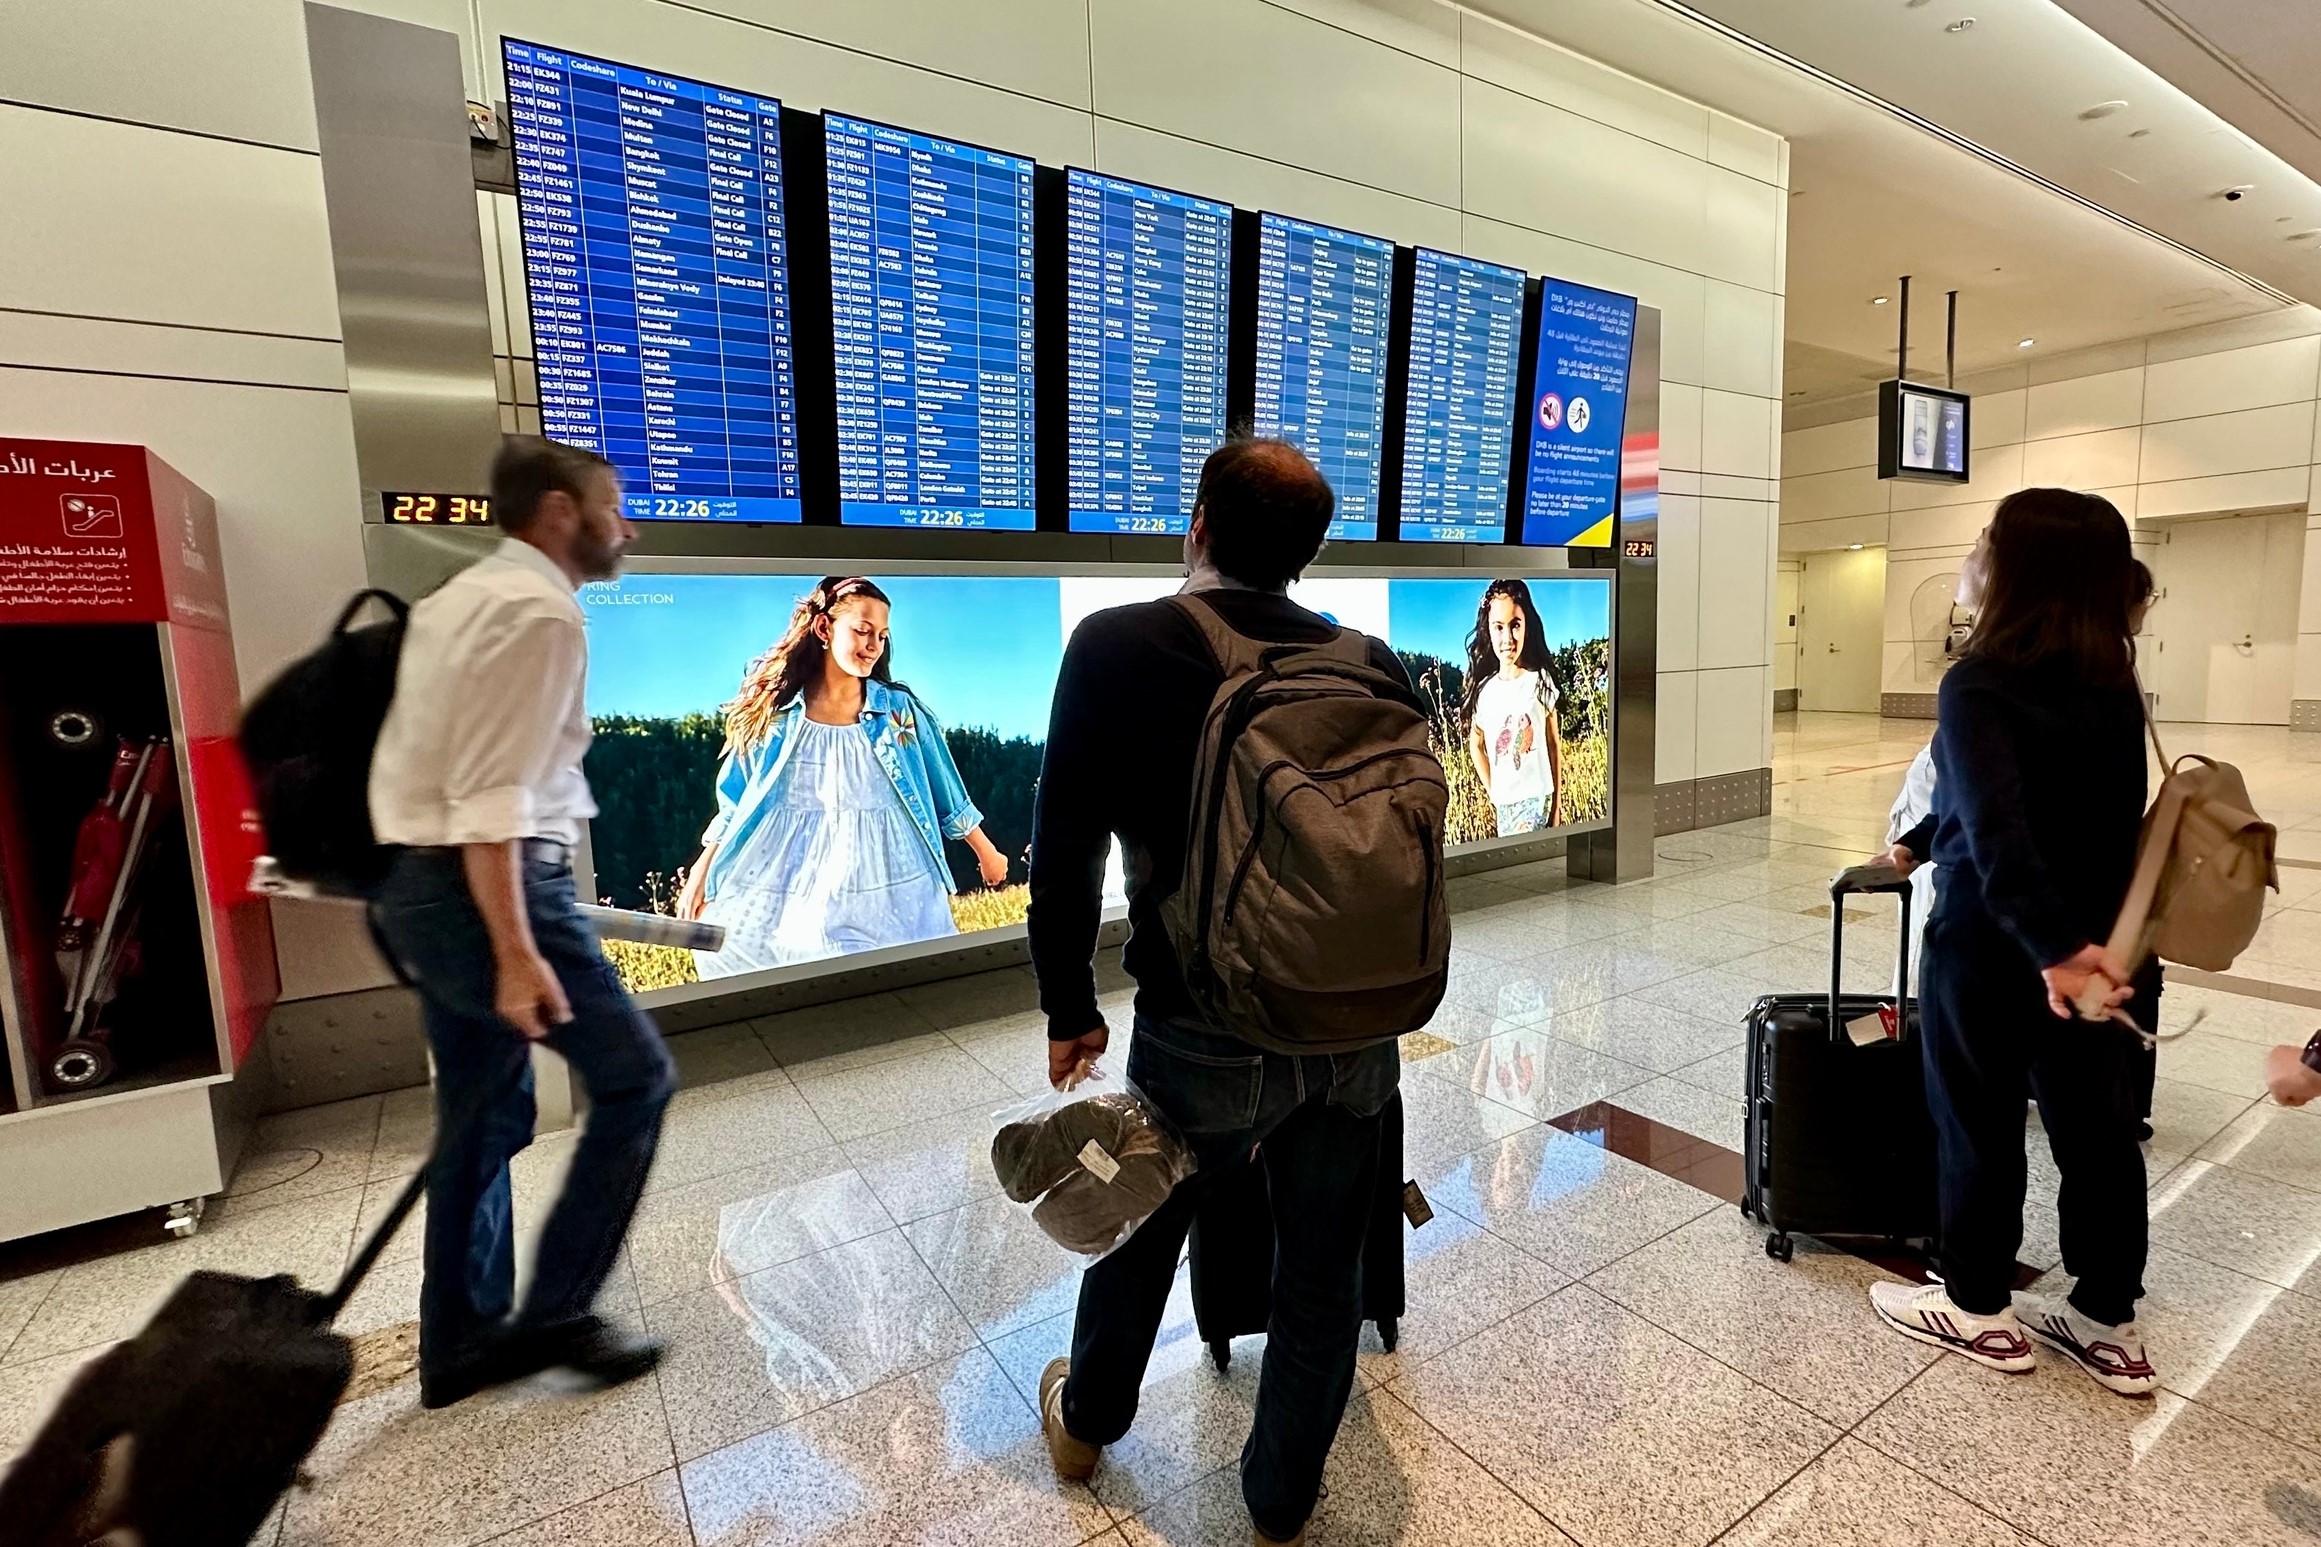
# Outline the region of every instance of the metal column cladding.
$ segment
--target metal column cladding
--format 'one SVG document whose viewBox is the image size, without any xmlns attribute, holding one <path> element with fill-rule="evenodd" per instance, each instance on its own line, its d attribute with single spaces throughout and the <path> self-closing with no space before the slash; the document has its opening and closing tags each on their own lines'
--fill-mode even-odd
<svg viewBox="0 0 2321 1547">
<path fill-rule="evenodd" d="M 1661 394 L 1661 314 L 1657 308 L 1638 305 L 1632 344 L 1627 419 L 1623 441 L 1617 537 L 1608 557 L 1617 564 L 1612 735 L 1613 827 L 1572 839 L 1566 865 L 1572 875 L 1600 881 L 1628 881 L 1651 875 L 1656 827 L 1657 561 Z"/>
<path fill-rule="evenodd" d="M 379 520 L 377 494 L 387 489 L 480 493 L 500 437 L 487 293 L 458 39 L 452 33 L 310 2 L 304 7 L 327 214 L 332 241 L 354 434 L 367 520 Z"/>
</svg>

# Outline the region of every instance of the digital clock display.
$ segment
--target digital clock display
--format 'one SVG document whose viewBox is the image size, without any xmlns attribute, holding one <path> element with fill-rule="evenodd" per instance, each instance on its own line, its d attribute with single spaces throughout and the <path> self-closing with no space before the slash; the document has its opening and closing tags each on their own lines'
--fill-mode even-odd
<svg viewBox="0 0 2321 1547">
<path fill-rule="evenodd" d="M 389 523 L 458 526 L 488 526 L 494 524 L 488 496 L 434 493 L 386 492 L 382 496 L 385 518 Z"/>
</svg>

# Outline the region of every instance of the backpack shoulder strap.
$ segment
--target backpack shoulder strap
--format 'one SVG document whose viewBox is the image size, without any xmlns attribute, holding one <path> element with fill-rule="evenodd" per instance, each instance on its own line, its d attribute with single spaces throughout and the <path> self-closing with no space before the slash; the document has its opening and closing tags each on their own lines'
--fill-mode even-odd
<svg viewBox="0 0 2321 1547">
<path fill-rule="evenodd" d="M 1223 676 L 1229 680 L 1258 669 L 1262 662 L 1265 646 L 1232 628 L 1219 613 L 1198 595 L 1178 593 L 1166 598 L 1201 634 Z"/>
<path fill-rule="evenodd" d="M 2182 819 L 2186 795 L 2185 786 L 2167 769 L 2158 796 L 2145 822 L 2136 865 L 2108 946 L 2132 966 L 2140 966 L 2150 934 L 2159 886 L 2173 850 L 2175 835 Z"/>
</svg>

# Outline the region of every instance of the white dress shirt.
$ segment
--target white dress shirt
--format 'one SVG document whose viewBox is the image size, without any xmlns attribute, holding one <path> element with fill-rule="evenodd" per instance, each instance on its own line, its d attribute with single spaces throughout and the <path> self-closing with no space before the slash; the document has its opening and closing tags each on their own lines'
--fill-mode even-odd
<svg viewBox="0 0 2321 1547">
<path fill-rule="evenodd" d="M 584 820 L 597 812 L 580 765 L 592 735 L 584 707 L 587 648 L 582 613 L 570 581 L 551 559 L 527 543 L 512 538 L 411 609 L 394 696 L 375 754 L 369 784 L 369 810 L 380 842 L 414 846 L 452 846 L 536 837 L 576 844 Z"/>
</svg>

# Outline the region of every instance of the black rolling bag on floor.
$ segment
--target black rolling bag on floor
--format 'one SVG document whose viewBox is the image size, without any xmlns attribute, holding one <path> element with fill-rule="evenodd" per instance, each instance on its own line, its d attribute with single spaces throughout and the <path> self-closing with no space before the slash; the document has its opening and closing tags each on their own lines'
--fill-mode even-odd
<svg viewBox="0 0 2321 1547">
<path fill-rule="evenodd" d="M 1263 1168 L 1245 1161 L 1213 1180 L 1189 1230 L 1191 1290 L 1197 1330 L 1220 1371 L 1229 1365 L 1231 1339 L 1265 1332 L 1270 1318 L 1275 1240 Z M 1398 1342 L 1398 1323 L 1405 1310 L 1403 1104 L 1398 1091 L 1382 1110 L 1377 1187 L 1362 1262 L 1364 1319 L 1377 1324 L 1383 1346 L 1391 1353 Z"/>
<path fill-rule="evenodd" d="M 1889 994 L 1842 993 L 1844 902 L 1849 895 L 1894 893 L 1901 907 L 1899 984 L 1908 984 L 1911 885 L 1886 866 L 1862 866 L 1841 873 L 1831 884 L 1832 976 L 1828 993 L 1771 995 L 1758 1000 L 1747 1017 L 1744 1213 L 1768 1226 L 1767 1255 L 1788 1262 L 1796 1235 L 1879 1238 L 1916 1247 L 1931 1244 L 1937 1229 L 1934 1135 L 1925 1096 L 1916 1004 Z M 1883 1017 L 1891 1017 L 1894 1035 L 1870 1035 Z"/>
<path fill-rule="evenodd" d="M 326 1427 L 354 1372 L 353 1343 L 330 1327 L 425 1190 L 425 1169 L 414 1176 L 329 1293 L 304 1289 L 287 1275 L 256 1279 L 205 1270 L 189 1274 L 140 1332 L 94 1360 L 71 1381 L 46 1423 L 0 1481 L 0 1543 L 16 1547 L 241 1547 L 261 1527 Z M 486 1102 L 478 1101 L 466 1121 L 479 1119 Z"/>
</svg>

